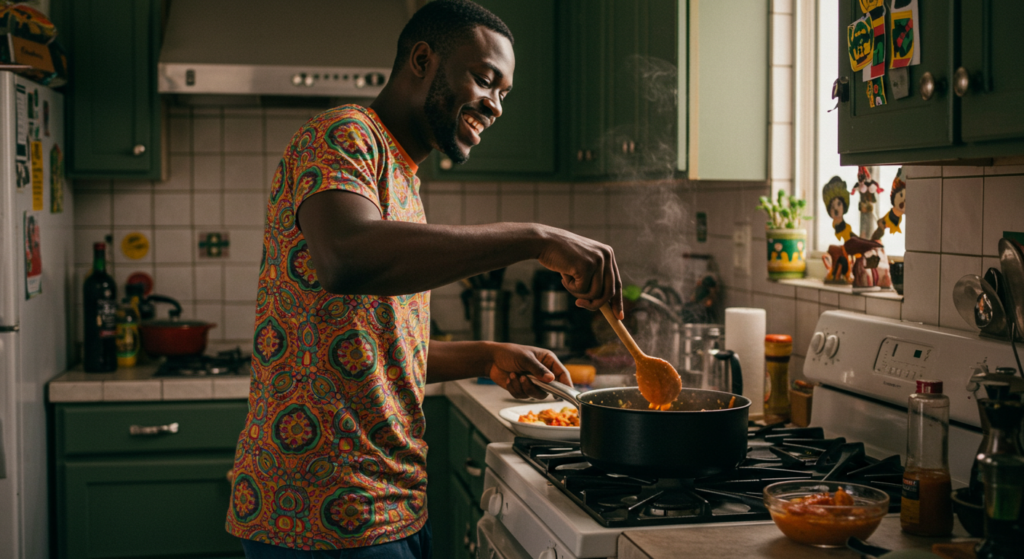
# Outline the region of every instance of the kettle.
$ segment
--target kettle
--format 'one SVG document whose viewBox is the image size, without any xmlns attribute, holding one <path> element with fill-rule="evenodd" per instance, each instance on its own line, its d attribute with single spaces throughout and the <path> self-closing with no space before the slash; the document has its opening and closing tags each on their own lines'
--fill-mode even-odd
<svg viewBox="0 0 1024 559">
<path fill-rule="evenodd" d="M 704 376 L 703 389 L 714 390 L 742 395 L 743 385 L 742 373 L 738 355 L 733 350 L 719 350 L 714 356 L 709 372 Z"/>
</svg>

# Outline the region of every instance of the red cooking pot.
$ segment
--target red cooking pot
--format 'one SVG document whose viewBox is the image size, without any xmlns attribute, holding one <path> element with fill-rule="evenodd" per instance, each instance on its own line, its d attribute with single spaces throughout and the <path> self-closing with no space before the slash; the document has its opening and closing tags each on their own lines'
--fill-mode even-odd
<svg viewBox="0 0 1024 559">
<path fill-rule="evenodd" d="M 167 297 L 156 295 L 151 295 L 146 299 L 151 302 L 163 302 L 171 304 L 174 308 L 169 312 L 169 320 L 149 320 L 139 323 L 143 349 L 150 357 L 196 355 L 201 354 L 205 351 L 207 344 L 207 332 L 217 324 L 195 320 L 180 320 L 181 306 L 177 301 Z"/>
</svg>

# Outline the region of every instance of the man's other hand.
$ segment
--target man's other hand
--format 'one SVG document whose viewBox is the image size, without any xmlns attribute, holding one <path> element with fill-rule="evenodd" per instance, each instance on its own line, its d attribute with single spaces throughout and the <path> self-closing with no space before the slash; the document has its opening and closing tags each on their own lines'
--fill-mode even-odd
<svg viewBox="0 0 1024 559">
<path fill-rule="evenodd" d="M 488 375 L 495 383 L 504 388 L 515 398 L 520 399 L 534 398 L 544 399 L 548 394 L 536 386 L 527 376 L 534 376 L 544 382 L 558 381 L 572 387 L 572 382 L 568 371 L 553 353 L 544 349 L 514 344 L 499 344 L 491 344 L 491 360 L 488 370 Z"/>
</svg>

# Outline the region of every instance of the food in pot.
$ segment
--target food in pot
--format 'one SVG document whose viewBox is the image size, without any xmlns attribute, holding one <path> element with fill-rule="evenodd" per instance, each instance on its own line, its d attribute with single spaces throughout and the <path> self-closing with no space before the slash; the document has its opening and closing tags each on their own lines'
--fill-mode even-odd
<svg viewBox="0 0 1024 559">
<path fill-rule="evenodd" d="M 846 484 L 807 481 L 809 482 L 782 482 L 765 488 L 765 500 L 774 522 L 785 535 L 796 542 L 823 547 L 836 547 L 845 545 L 846 540 L 852 536 L 866 540 L 877 528 L 888 509 L 889 498 L 887 494 L 869 487 Z"/>
<path fill-rule="evenodd" d="M 524 423 L 544 424 L 550 426 L 575 427 L 580 426 L 578 411 L 575 407 L 563 407 L 561 410 L 547 409 L 540 412 L 530 412 L 520 415 L 518 421 Z"/>
</svg>

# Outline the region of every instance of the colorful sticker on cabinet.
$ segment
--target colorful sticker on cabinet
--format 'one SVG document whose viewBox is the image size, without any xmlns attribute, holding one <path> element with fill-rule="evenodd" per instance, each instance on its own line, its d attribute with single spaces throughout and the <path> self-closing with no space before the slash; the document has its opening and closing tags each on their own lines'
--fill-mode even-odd
<svg viewBox="0 0 1024 559">
<path fill-rule="evenodd" d="M 42 292 L 42 267 L 40 233 L 39 224 L 34 215 L 24 212 L 23 217 L 24 231 L 25 284 L 27 300 Z"/>
<path fill-rule="evenodd" d="M 885 17 L 886 11 L 884 6 L 879 6 L 871 11 L 868 15 L 871 21 L 873 36 L 872 58 L 870 64 L 862 70 L 862 81 L 867 82 L 884 75 L 885 71 L 886 54 L 885 27 Z"/>
<path fill-rule="evenodd" d="M 851 24 L 847 29 L 848 50 L 852 69 L 855 72 L 862 70 L 871 62 L 874 39 L 869 16 L 866 15 Z"/>
<path fill-rule="evenodd" d="M 880 77 L 867 83 L 866 89 L 870 107 L 874 108 L 883 105 L 887 104 L 884 86 L 884 78 Z"/>
<path fill-rule="evenodd" d="M 121 250 L 124 256 L 133 260 L 139 260 L 145 257 L 148 253 L 150 246 L 148 238 L 145 234 L 138 232 L 133 232 L 124 236 L 121 243 Z"/>
<path fill-rule="evenodd" d="M 15 117 L 16 123 L 16 161 L 21 162 L 27 162 L 29 153 L 28 150 L 28 105 L 27 93 L 25 87 L 20 84 L 16 86 L 16 113 Z M 24 186 L 19 180 L 19 187 Z"/>
<path fill-rule="evenodd" d="M 920 22 L 918 14 L 918 0 L 892 0 L 892 13 L 890 19 L 890 46 L 892 53 L 890 68 L 899 68 L 920 64 Z"/>
<path fill-rule="evenodd" d="M 32 194 L 32 207 L 33 211 L 41 211 L 44 207 L 44 170 L 42 142 L 38 141 L 31 141 L 31 172 Z"/>
<path fill-rule="evenodd" d="M 863 13 L 867 13 L 876 8 L 884 5 L 884 0 L 859 0 L 860 7 Z"/>
<path fill-rule="evenodd" d="M 50 209 L 51 213 L 62 213 L 64 202 L 64 160 L 62 152 L 58 145 L 54 144 L 50 152 L 50 167 L 51 205 Z"/>
</svg>

